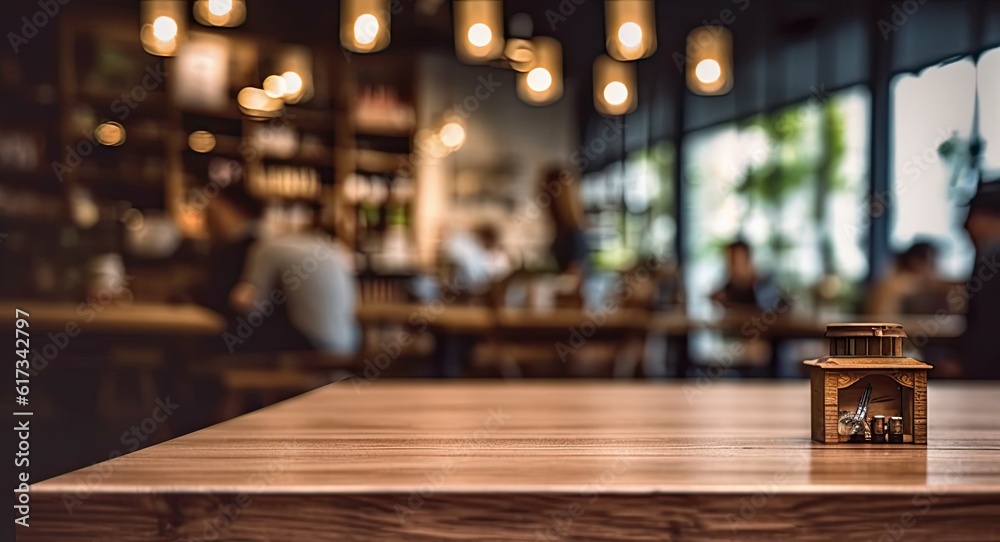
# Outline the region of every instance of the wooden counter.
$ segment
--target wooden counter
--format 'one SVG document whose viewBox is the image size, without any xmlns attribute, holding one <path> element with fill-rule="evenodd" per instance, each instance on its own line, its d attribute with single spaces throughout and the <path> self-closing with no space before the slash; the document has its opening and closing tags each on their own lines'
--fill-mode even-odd
<svg viewBox="0 0 1000 542">
<path fill-rule="evenodd" d="M 201 431 L 32 486 L 31 529 L 19 529 L 19 540 L 439 540 L 778 540 L 898 540 L 988 540 L 997 538 L 996 519 L 1000 512 L 1000 384 L 930 383 L 929 445 L 823 445 L 810 442 L 807 382 L 772 383 L 692 381 L 666 384 L 552 382 L 487 383 L 483 382 L 409 383 L 376 380 L 363 385 L 347 380 Z"/>
<path fill-rule="evenodd" d="M 72 324 L 86 333 L 99 334 L 143 335 L 168 335 L 172 334 L 205 335 L 221 334 L 225 329 L 225 321 L 219 314 L 198 305 L 188 304 L 135 303 L 131 304 L 96 304 L 19 300 L 3 300 L 0 304 L 11 309 L 20 308 L 29 312 L 28 318 L 32 330 L 64 331 L 67 325 Z"/>
</svg>

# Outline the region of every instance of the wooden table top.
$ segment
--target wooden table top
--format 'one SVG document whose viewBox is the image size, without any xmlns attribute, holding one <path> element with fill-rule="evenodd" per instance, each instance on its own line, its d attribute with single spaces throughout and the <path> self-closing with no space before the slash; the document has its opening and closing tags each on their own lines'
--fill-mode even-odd
<svg viewBox="0 0 1000 542">
<path fill-rule="evenodd" d="M 919 517 L 904 529 L 918 540 L 949 532 L 953 539 L 985 541 L 984 534 L 959 536 L 985 529 L 1000 511 L 1000 384 L 930 383 L 929 445 L 822 445 L 810 441 L 808 383 L 693 381 L 684 383 L 480 382 L 408 383 L 377 380 L 365 383 L 341 382 L 201 431 L 104 463 L 32 485 L 32 533 L 58 533 L 66 540 L 82 539 L 84 533 L 114 533 L 116 540 L 139 540 L 141 535 L 191 535 L 218 515 L 218 507 L 245 493 L 254 501 L 225 532 L 236 539 L 268 528 L 284 534 L 273 539 L 438 539 L 442 537 L 505 540 L 563 539 L 736 539 L 752 535 L 827 539 L 832 533 L 875 539 L 905 512 Z M 81 493 L 89 495 L 68 515 L 64 498 Z M 934 496 L 934 505 L 922 506 L 924 495 Z"/>
<path fill-rule="evenodd" d="M 127 304 L 89 305 L 80 303 L 21 300 L 5 300 L 2 304 L 12 308 L 16 307 L 30 312 L 28 319 L 32 329 L 63 331 L 68 324 L 74 324 L 85 333 L 95 333 L 133 335 L 152 335 L 175 334 L 207 335 L 220 334 L 225 330 L 226 324 L 222 316 L 206 308 L 193 304 L 134 303 Z"/>
</svg>

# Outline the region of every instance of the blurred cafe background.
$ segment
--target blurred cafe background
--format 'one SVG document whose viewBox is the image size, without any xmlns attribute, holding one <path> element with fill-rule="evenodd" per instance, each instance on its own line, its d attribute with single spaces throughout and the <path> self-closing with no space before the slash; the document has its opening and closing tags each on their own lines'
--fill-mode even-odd
<svg viewBox="0 0 1000 542">
<path fill-rule="evenodd" d="M 38 477 L 63 472 L 168 439 L 332 382 L 363 392 L 385 378 L 688 379 L 693 387 L 728 378 L 803 378 L 801 360 L 823 355 L 825 324 L 832 322 L 897 322 L 907 327 L 909 354 L 935 365 L 932 378 L 1000 378 L 1000 182 L 1000 74 L 1000 1 L 970 0 L 661 0 L 341 0 L 5 0 L 1 6 L 6 42 L 0 49 L 0 295 L 7 310 L 28 311 Z"/>
</svg>

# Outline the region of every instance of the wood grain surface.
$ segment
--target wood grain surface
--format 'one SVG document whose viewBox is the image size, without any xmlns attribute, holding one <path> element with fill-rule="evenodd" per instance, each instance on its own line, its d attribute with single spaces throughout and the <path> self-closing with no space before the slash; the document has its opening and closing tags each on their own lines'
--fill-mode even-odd
<svg viewBox="0 0 1000 542">
<path fill-rule="evenodd" d="M 427 383 L 347 380 L 201 431 L 32 486 L 32 528 L 19 530 L 19 540 L 752 540 L 995 540 L 1000 506 L 1000 384 L 931 383 L 929 389 L 929 445 L 823 445 L 810 441 L 809 383 L 690 381 L 682 383 L 468 382 Z"/>
</svg>

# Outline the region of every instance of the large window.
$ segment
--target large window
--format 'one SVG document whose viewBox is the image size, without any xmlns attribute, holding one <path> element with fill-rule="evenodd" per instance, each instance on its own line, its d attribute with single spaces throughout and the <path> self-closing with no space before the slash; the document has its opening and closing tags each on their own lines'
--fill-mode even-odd
<svg viewBox="0 0 1000 542">
<path fill-rule="evenodd" d="M 979 127 L 980 135 L 985 141 L 982 163 L 984 174 L 990 179 L 1000 178 L 1000 98 L 1000 47 L 986 52 L 980 58 L 978 65 L 979 101 Z"/>
<path fill-rule="evenodd" d="M 755 265 L 761 272 L 772 275 L 783 289 L 810 294 L 825 276 L 830 278 L 824 291 L 835 302 L 848 303 L 852 296 L 852 286 L 867 274 L 867 222 L 862 215 L 868 188 L 868 137 L 869 97 L 866 90 L 857 86 L 827 97 L 819 97 L 778 112 L 693 133 L 685 142 L 685 275 L 690 313 L 710 317 L 714 308 L 706 297 L 725 280 L 723 246 L 741 237 L 753 247 Z M 803 304 L 811 304 L 811 295 L 802 295 Z"/>
<path fill-rule="evenodd" d="M 966 58 L 949 64 L 929 68 L 916 75 L 904 74 L 896 77 L 891 84 L 892 109 L 891 238 L 891 247 L 898 252 L 904 250 L 917 239 L 933 241 L 941 251 L 941 272 L 948 277 L 958 279 L 967 276 L 970 269 L 972 248 L 961 226 L 966 212 L 960 205 L 968 196 L 966 189 L 969 162 L 969 145 L 972 135 L 975 104 L 976 68 L 971 59 Z"/>
<path fill-rule="evenodd" d="M 980 168 L 988 180 L 1000 176 L 1000 100 L 1000 48 L 985 52 L 976 63 L 971 57 L 927 68 L 916 74 L 901 74 L 892 81 L 892 167 L 891 245 L 894 250 L 904 250 L 917 239 L 935 242 L 941 254 L 940 271 L 947 278 L 962 280 L 968 276 L 973 262 L 974 250 L 962 226 L 966 213 L 965 203 L 974 191 Z M 982 143 L 979 155 L 975 143 L 978 139 Z"/>
<path fill-rule="evenodd" d="M 612 163 L 599 172 L 588 174 L 582 179 L 582 196 L 596 265 L 599 269 L 619 270 L 628 268 L 644 256 L 671 257 L 675 255 L 673 244 L 676 227 L 673 211 L 674 200 L 672 175 L 674 148 L 670 142 L 664 141 L 645 149 L 629 153 L 626 160 Z"/>
</svg>

